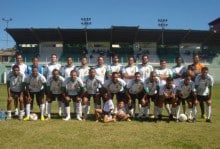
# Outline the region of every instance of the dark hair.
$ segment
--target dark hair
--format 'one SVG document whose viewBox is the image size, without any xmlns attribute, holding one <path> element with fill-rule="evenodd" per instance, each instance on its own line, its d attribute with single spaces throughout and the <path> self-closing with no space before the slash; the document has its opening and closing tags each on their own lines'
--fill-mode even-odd
<svg viewBox="0 0 220 149">
<path fill-rule="evenodd" d="M 171 77 L 169 77 L 165 80 L 168 82 L 173 81 L 173 78 Z"/>
<path fill-rule="evenodd" d="M 208 67 L 204 67 L 200 70 L 203 71 L 208 71 L 209 70 Z"/>
<path fill-rule="evenodd" d="M 13 64 L 12 70 L 19 69 L 20 70 L 19 66 L 15 64 L 14 66 Z"/>
</svg>

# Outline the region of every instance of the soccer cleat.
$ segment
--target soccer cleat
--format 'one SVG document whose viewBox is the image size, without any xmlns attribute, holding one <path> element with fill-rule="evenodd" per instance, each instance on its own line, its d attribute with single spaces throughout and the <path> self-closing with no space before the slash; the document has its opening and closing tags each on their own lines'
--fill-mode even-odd
<svg viewBox="0 0 220 149">
<path fill-rule="evenodd" d="M 72 119 L 69 117 L 67 117 L 62 119 L 65 121 L 68 121 Z"/>
<path fill-rule="evenodd" d="M 202 119 L 206 119 L 206 115 L 204 114 L 202 115 L 201 116 Z"/>
<path fill-rule="evenodd" d="M 9 115 L 7 115 L 6 120 L 11 120 L 12 117 Z"/>
<path fill-rule="evenodd" d="M 179 119 L 176 119 L 176 123 L 179 123 L 180 122 Z"/>
<path fill-rule="evenodd" d="M 40 120 L 43 121 L 45 120 L 45 117 L 43 116 L 41 116 Z"/>
<path fill-rule="evenodd" d="M 31 120 L 30 119 L 30 118 L 31 117 L 27 116 L 22 120 L 27 121 Z"/>
<path fill-rule="evenodd" d="M 62 111 L 60 109 L 58 113 L 61 118 L 62 116 Z"/>
<path fill-rule="evenodd" d="M 130 122 L 132 120 L 129 118 L 126 120 Z"/>
<path fill-rule="evenodd" d="M 206 119 L 206 122 L 211 123 L 211 119 Z"/>
<path fill-rule="evenodd" d="M 82 121 L 82 120 L 78 115 L 76 119 L 80 121 Z"/>
<path fill-rule="evenodd" d="M 18 110 L 15 110 L 14 114 L 15 116 L 19 116 Z"/>
</svg>

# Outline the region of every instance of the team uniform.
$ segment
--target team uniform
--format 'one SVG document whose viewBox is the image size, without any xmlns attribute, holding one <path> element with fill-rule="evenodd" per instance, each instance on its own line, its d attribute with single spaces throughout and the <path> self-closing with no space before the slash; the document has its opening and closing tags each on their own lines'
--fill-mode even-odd
<svg viewBox="0 0 220 149">
<path fill-rule="evenodd" d="M 90 67 L 86 65 L 84 66 L 75 67 L 75 69 L 77 72 L 78 77 L 84 82 L 82 83 L 85 83 L 87 78 L 88 78 Z"/>
<path fill-rule="evenodd" d="M 171 68 L 174 80 L 174 83 L 177 88 L 179 82 L 181 81 L 179 80 L 182 80 L 184 76 L 185 75 L 187 70 L 185 66 L 183 65 L 179 66 L 175 66 Z"/>
<path fill-rule="evenodd" d="M 196 118 L 196 114 L 197 110 L 196 109 L 196 105 L 194 104 L 195 100 L 196 100 L 194 96 L 196 91 L 195 89 L 195 85 L 193 81 L 190 81 L 187 85 L 184 81 L 184 79 L 182 79 L 179 83 L 177 87 L 176 94 L 177 94 L 177 98 L 178 98 L 176 110 L 177 111 L 176 114 L 177 121 L 179 118 L 180 106 L 181 102 L 183 102 L 187 101 L 187 103 L 191 103 L 192 105 L 191 107 L 189 104 L 188 113 L 188 119 L 191 120 L 195 120 Z"/>
<path fill-rule="evenodd" d="M 100 80 L 102 84 L 104 84 L 107 70 L 107 66 L 105 65 L 100 65 L 102 66 L 97 65 L 95 66 L 94 67 L 95 71 L 96 69 L 96 75 L 97 79 L 99 79 Z"/>
<path fill-rule="evenodd" d="M 131 83 L 131 85 L 129 89 L 128 87 L 128 92 L 131 98 L 131 106 L 129 108 L 129 112 L 131 116 L 131 117 L 135 117 L 135 110 L 136 104 L 135 100 L 138 99 L 139 106 L 141 102 L 141 100 L 144 96 L 144 84 L 142 80 L 141 79 L 139 80 L 133 80 Z M 141 111 L 141 107 L 140 105 L 139 108 L 140 113 Z"/>
<path fill-rule="evenodd" d="M 168 77 L 172 77 L 173 75 L 172 70 L 168 68 L 164 68 L 166 69 L 157 69 L 155 70 L 158 77 L 160 77 L 160 75 L 167 75 Z M 162 89 L 162 87 L 166 84 L 166 80 L 164 80 L 160 79 L 160 95 L 162 95 L 163 94 Z"/>
<path fill-rule="evenodd" d="M 52 72 L 55 68 L 56 69 L 60 71 L 61 68 L 61 64 L 57 63 L 54 64 L 50 63 L 45 67 L 45 69 L 44 74 L 47 80 L 48 79 L 52 76 Z"/>
<path fill-rule="evenodd" d="M 48 114 L 48 119 L 52 118 L 51 117 L 51 111 L 52 101 L 58 100 L 58 108 L 60 109 L 58 109 L 60 117 L 62 114 L 62 110 L 64 114 L 63 107 L 63 102 L 62 89 L 62 85 L 64 81 L 64 79 L 61 75 L 57 80 L 55 80 L 52 75 L 52 77 L 48 78 L 47 81 L 47 90 L 48 94 L 47 92 L 49 98 L 47 110 Z"/>
<path fill-rule="evenodd" d="M 129 66 L 125 66 L 122 71 L 122 74 L 133 75 L 133 77 L 135 73 L 139 71 L 138 70 L 137 66 L 133 65 Z M 135 78 L 131 79 L 124 78 L 125 83 L 126 81 L 127 87 L 128 88 L 132 87 L 131 86 L 131 83 L 134 79 Z"/>
<path fill-rule="evenodd" d="M 68 65 L 66 65 L 62 67 L 61 66 L 60 71 L 62 76 L 66 79 L 66 78 L 70 77 L 70 72 L 75 69 L 75 66 L 73 65 L 68 66 L 70 65 Z"/>
<path fill-rule="evenodd" d="M 195 83 L 197 94 L 197 98 L 200 103 L 206 101 L 208 101 L 210 98 L 210 90 L 212 89 L 214 82 L 214 80 L 212 76 L 208 74 L 207 75 L 204 79 L 202 76 L 202 74 L 199 74 L 195 79 Z M 208 120 L 210 120 L 211 114 L 211 105 L 210 105 L 206 107 L 206 116 Z"/>
<path fill-rule="evenodd" d="M 96 102 L 95 101 L 95 100 L 99 94 L 100 93 L 99 89 L 100 90 L 101 87 L 102 89 L 103 84 L 102 84 L 100 79 L 99 81 L 96 77 L 92 78 L 88 76 L 85 82 L 86 94 L 84 95 L 88 98 L 89 102 L 92 96 L 94 100 L 94 108 L 96 109 L 101 107 L 101 104 Z M 83 108 L 85 107 L 82 108 L 84 109 L 87 107 Z"/>
<path fill-rule="evenodd" d="M 67 117 L 66 120 L 69 120 L 71 118 L 70 113 L 70 108 L 69 104 L 71 100 L 76 103 L 76 107 L 73 108 L 76 108 L 76 118 L 79 120 L 81 120 L 80 115 L 81 117 L 82 108 L 81 104 L 81 100 L 78 99 L 81 98 L 80 95 L 82 91 L 82 89 L 85 90 L 85 88 L 82 80 L 78 77 L 74 80 L 73 81 L 71 77 L 70 77 L 66 79 L 65 80 L 62 85 L 62 87 L 67 96 L 71 98 L 67 100 L 65 100 L 65 108 L 67 113 Z"/>
<path fill-rule="evenodd" d="M 153 70 L 153 67 L 152 66 L 148 64 L 144 65 L 145 64 L 139 64 L 138 66 L 137 64 L 138 70 L 140 73 L 142 81 L 144 81 L 149 78 L 150 74 Z"/>
<path fill-rule="evenodd" d="M 12 64 L 12 68 L 14 65 L 18 65 L 20 69 L 20 74 L 21 72 L 24 76 L 27 75 L 27 65 L 23 63 L 21 64 L 20 64 L 14 63 L 16 64 Z"/>
<path fill-rule="evenodd" d="M 50 64 L 46 65 L 44 73 L 44 77 L 45 76 L 47 80 L 51 77 L 52 77 L 52 73 L 54 69 L 56 69 L 60 71 L 61 65 L 62 64 L 56 63 L 48 63 Z M 48 102 L 46 99 L 45 108 L 46 114 L 49 114 L 46 112 L 50 110 L 46 108 L 50 106 L 48 106 Z M 63 108 L 60 106 L 62 106 L 60 102 L 59 103 L 58 107 L 59 105 L 59 109 Z"/>
<path fill-rule="evenodd" d="M 26 74 L 29 75 L 32 73 L 32 69 L 34 66 L 35 65 L 31 65 L 27 66 Z M 44 75 L 44 67 L 40 65 L 38 65 L 37 68 L 38 68 L 38 72 L 43 75 Z"/>
<path fill-rule="evenodd" d="M 12 71 L 7 75 L 7 88 L 9 88 L 10 94 L 13 99 L 18 101 L 20 96 L 23 92 L 23 88 L 24 82 L 25 77 L 23 73 L 19 73 L 18 75 L 14 75 Z M 19 119 L 22 119 L 24 115 L 23 105 L 20 105 Z M 11 117 L 11 109 L 7 109 L 9 110 L 7 111 L 8 115 L 7 117 L 10 119 Z"/>
<path fill-rule="evenodd" d="M 120 75 L 122 72 L 122 68 L 124 67 L 120 64 L 119 63 L 115 64 L 112 64 L 107 66 L 107 75 L 112 74 L 114 72 L 118 72 Z"/>
<path fill-rule="evenodd" d="M 42 120 L 45 118 L 43 118 L 44 106 L 45 106 L 42 100 L 43 100 L 44 96 L 44 92 L 46 85 L 46 79 L 42 74 L 38 73 L 39 74 L 35 77 L 31 75 L 30 74 L 27 78 L 26 76 L 24 83 L 25 82 L 26 89 L 30 96 L 31 100 L 34 100 L 34 96 L 36 96 L 36 100 L 39 107 L 40 107 L 40 111 Z M 30 116 L 30 108 L 31 104 L 29 103 L 30 104 L 26 104 L 26 115 L 28 119 Z"/>
<path fill-rule="evenodd" d="M 113 82 L 112 79 L 109 80 L 105 82 L 104 87 L 113 95 L 111 96 L 112 98 L 115 93 L 116 97 L 116 98 L 118 102 L 122 100 L 123 101 L 126 103 L 127 103 L 126 94 L 125 95 L 126 87 L 126 82 L 122 79 L 118 78 L 116 82 Z"/>
<path fill-rule="evenodd" d="M 156 103 L 158 100 L 159 90 L 160 86 L 159 88 L 160 81 L 159 77 L 156 77 L 154 80 L 150 80 L 150 78 L 146 79 L 144 83 L 144 88 L 146 95 L 146 99 L 149 104 L 147 104 L 149 105 L 145 107 L 141 107 L 144 108 L 142 111 L 144 110 L 147 116 L 149 113 L 150 105 L 150 101 L 151 99 L 154 103 L 154 117 L 157 118 L 158 118 L 158 106 L 157 108 Z"/>
<path fill-rule="evenodd" d="M 175 105 L 176 100 L 175 102 L 175 97 L 176 89 L 175 91 L 175 86 L 173 83 L 171 87 L 168 87 L 166 83 L 162 88 L 163 99 L 165 104 L 165 109 L 166 109 L 170 119 L 173 119 L 173 115 L 176 114 Z M 172 104 L 172 108 L 170 110 L 170 104 Z M 160 112 L 159 114 L 161 114 Z"/>
</svg>

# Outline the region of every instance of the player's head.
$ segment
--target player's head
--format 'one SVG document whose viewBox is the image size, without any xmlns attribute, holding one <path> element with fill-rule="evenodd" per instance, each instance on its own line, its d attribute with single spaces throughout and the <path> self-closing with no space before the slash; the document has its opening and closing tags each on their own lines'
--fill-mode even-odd
<svg viewBox="0 0 220 149">
<path fill-rule="evenodd" d="M 162 59 L 160 61 L 160 68 L 164 69 L 164 67 L 165 69 L 167 64 L 166 60 Z"/>
<path fill-rule="evenodd" d="M 73 58 L 70 56 L 66 58 L 66 61 L 67 65 L 70 65 L 68 66 L 72 65 L 73 61 Z"/>
<path fill-rule="evenodd" d="M 151 81 L 156 80 L 156 75 L 157 77 L 156 71 L 152 71 L 150 74 L 150 79 Z"/>
<path fill-rule="evenodd" d="M 135 59 L 134 56 L 130 56 L 128 59 L 128 64 L 129 66 L 134 64 L 135 63 Z"/>
<path fill-rule="evenodd" d="M 205 78 L 208 74 L 208 70 L 209 72 L 208 67 L 203 67 L 201 71 L 202 77 Z"/>
<path fill-rule="evenodd" d="M 87 58 L 85 57 L 81 57 L 81 63 L 82 65 L 86 65 L 87 63 Z"/>
<path fill-rule="evenodd" d="M 71 80 L 75 80 L 77 77 L 77 72 L 74 70 L 73 69 L 70 73 Z"/>
<path fill-rule="evenodd" d="M 175 59 L 175 61 L 177 65 L 181 65 L 183 62 L 183 60 L 181 56 L 177 56 Z"/>
<path fill-rule="evenodd" d="M 97 60 L 98 65 L 103 65 L 104 63 L 104 57 L 100 56 L 99 56 Z"/>
<path fill-rule="evenodd" d="M 37 66 L 33 66 L 32 69 L 32 76 L 36 77 L 38 74 L 38 67 Z"/>
<path fill-rule="evenodd" d="M 13 65 L 12 70 L 14 75 L 18 75 L 20 71 L 20 69 L 18 65 Z"/>
<path fill-rule="evenodd" d="M 32 62 L 33 66 L 37 66 L 39 62 L 39 59 L 37 57 L 33 57 L 32 60 Z"/>
<path fill-rule="evenodd" d="M 187 74 L 184 78 L 184 84 L 188 85 L 189 84 L 191 80 L 191 76 Z"/>
<path fill-rule="evenodd" d="M 117 82 L 117 81 L 119 77 L 119 73 L 117 72 L 113 72 L 112 75 L 112 80 L 113 82 Z"/>
<path fill-rule="evenodd" d="M 91 68 L 89 71 L 89 76 L 93 78 L 95 77 L 96 73 L 96 72 L 95 68 Z"/>
<path fill-rule="evenodd" d="M 120 109 L 124 108 L 125 104 L 124 106 L 124 101 L 119 101 L 118 106 Z"/>
<path fill-rule="evenodd" d="M 113 63 L 118 63 L 119 59 L 118 55 L 116 54 L 115 53 L 112 57 Z"/>
<path fill-rule="evenodd" d="M 135 80 L 140 80 L 141 78 L 140 72 L 136 72 L 135 75 Z"/>
<path fill-rule="evenodd" d="M 199 63 L 200 59 L 199 55 L 198 54 L 194 54 L 193 57 L 193 63 L 195 64 Z"/>
<path fill-rule="evenodd" d="M 16 55 L 16 60 L 17 64 L 21 64 L 23 62 L 23 58 L 21 53 L 20 52 L 16 53 L 15 57 Z"/>
<path fill-rule="evenodd" d="M 142 64 L 147 64 L 149 60 L 148 54 L 147 56 L 146 54 L 142 56 Z"/>
<path fill-rule="evenodd" d="M 57 69 L 55 69 L 52 71 L 53 79 L 57 80 L 59 77 L 59 70 Z"/>
<path fill-rule="evenodd" d="M 56 63 L 57 61 L 57 55 L 55 54 L 51 54 L 51 63 Z"/>
<path fill-rule="evenodd" d="M 166 84 L 167 88 L 171 88 L 173 84 L 173 78 L 172 77 L 168 77 L 166 80 Z"/>
</svg>

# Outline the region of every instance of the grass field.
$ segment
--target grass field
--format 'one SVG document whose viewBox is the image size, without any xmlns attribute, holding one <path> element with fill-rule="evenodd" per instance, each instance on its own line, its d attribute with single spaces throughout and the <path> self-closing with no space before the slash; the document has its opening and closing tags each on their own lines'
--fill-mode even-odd
<svg viewBox="0 0 220 149">
<path fill-rule="evenodd" d="M 20 121 L 16 119 L 5 121 L 0 121 L 0 146 L 2 149 L 21 148 L 23 149 L 28 148 L 81 148 L 197 148 L 220 148 L 220 116 L 217 115 L 220 113 L 220 85 L 216 85 L 214 88 L 212 110 L 212 123 L 206 123 L 205 120 L 200 118 L 200 110 L 198 106 L 198 119 L 196 123 L 189 123 L 185 122 L 179 123 L 172 122 L 168 123 L 164 121 L 156 123 L 150 122 L 142 122 L 138 121 L 110 123 L 106 124 L 102 123 L 97 123 L 91 120 L 85 121 L 77 121 L 73 119 L 67 122 L 60 119 L 53 119 L 49 121 Z M 6 109 L 6 86 L 0 84 L 0 108 Z M 54 101 L 53 112 L 57 112 L 56 104 Z M 39 111 L 38 110 L 35 104 L 35 111 Z"/>
</svg>

